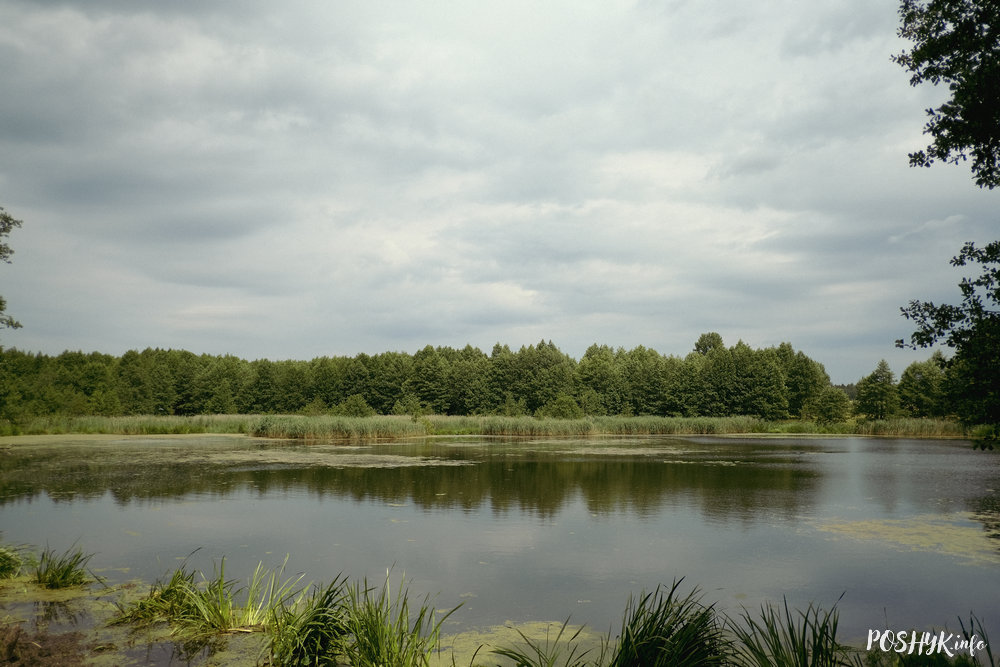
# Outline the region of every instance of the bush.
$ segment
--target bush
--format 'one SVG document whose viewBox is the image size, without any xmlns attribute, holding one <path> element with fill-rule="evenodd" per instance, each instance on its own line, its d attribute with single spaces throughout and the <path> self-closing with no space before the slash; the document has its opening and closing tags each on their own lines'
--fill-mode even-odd
<svg viewBox="0 0 1000 667">
<path fill-rule="evenodd" d="M 566 394 L 560 394 L 558 397 L 548 402 L 536 411 L 536 416 L 540 418 L 571 419 L 580 419 L 584 417 L 584 411 L 577 403 L 574 398 Z"/>
</svg>

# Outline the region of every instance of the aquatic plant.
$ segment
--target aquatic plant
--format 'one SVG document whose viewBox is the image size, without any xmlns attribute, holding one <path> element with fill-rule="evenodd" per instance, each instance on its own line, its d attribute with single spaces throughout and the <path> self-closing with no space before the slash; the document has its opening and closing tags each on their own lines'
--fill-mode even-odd
<svg viewBox="0 0 1000 667">
<path fill-rule="evenodd" d="M 34 579 L 36 583 L 50 589 L 64 588 L 81 585 L 91 580 L 85 567 L 94 554 L 86 554 L 79 548 L 71 547 L 61 554 L 57 554 L 47 547 L 41 554 L 35 567 Z"/>
<path fill-rule="evenodd" d="M 200 583 L 195 582 L 196 574 L 182 566 L 175 570 L 166 584 L 155 584 L 147 596 L 119 610 L 112 622 L 119 624 L 126 623 L 145 625 L 162 622 L 172 625 L 183 635 L 194 637 L 238 631 L 265 631 L 275 618 L 274 609 L 298 593 L 296 587 L 303 575 L 281 581 L 285 564 L 273 571 L 266 570 L 260 562 L 246 587 L 235 588 L 236 581 L 225 578 L 225 559 L 223 558 L 216 573 L 209 579 L 203 575 Z"/>
<path fill-rule="evenodd" d="M 677 592 L 682 580 L 675 580 L 669 590 L 658 587 L 651 593 L 646 593 L 637 599 L 630 597 L 623 620 L 621 634 L 608 667 L 700 667 L 726 664 L 729 648 L 723 626 L 718 619 L 713 605 L 702 605 L 697 588 L 681 598 Z"/>
<path fill-rule="evenodd" d="M 0 546 L 0 579 L 7 579 L 15 577 L 20 573 L 24 561 L 18 550 L 11 547 Z"/>
<path fill-rule="evenodd" d="M 271 637 L 267 649 L 271 664 L 297 667 L 308 666 L 335 665 L 348 630 L 344 619 L 347 577 L 339 577 L 326 587 L 318 587 L 307 597 L 300 595 L 290 602 L 290 598 L 279 600 L 272 607 Z"/>
<path fill-rule="evenodd" d="M 601 658 L 591 662 L 585 659 L 590 650 L 580 651 L 580 647 L 575 642 L 584 628 L 580 627 L 566 639 L 562 639 L 568 628 L 569 618 L 561 626 L 553 638 L 547 629 L 544 640 L 534 640 L 519 629 L 517 631 L 524 643 L 523 647 L 514 646 L 493 648 L 492 653 L 512 660 L 517 667 L 583 667 L 604 664 Z"/>
<path fill-rule="evenodd" d="M 359 667 L 381 667 L 387 665 L 398 667 L 427 666 L 432 653 L 439 647 L 441 625 L 458 607 L 451 609 L 438 618 L 426 597 L 415 613 L 411 613 L 408 592 L 402 584 L 393 596 L 391 591 L 389 573 L 377 594 L 365 580 L 347 587 L 345 622 L 347 637 L 342 650 L 349 664 Z"/>
<path fill-rule="evenodd" d="M 742 616 L 743 623 L 731 621 L 730 627 L 736 639 L 733 655 L 735 663 L 741 667 L 840 667 L 858 664 L 857 660 L 846 647 L 836 641 L 838 618 L 835 604 L 828 612 L 810 604 L 805 611 L 799 611 L 794 615 L 788 606 L 787 600 L 783 600 L 783 610 L 769 603 L 761 606 L 760 620 L 756 619 L 745 609 Z"/>
</svg>

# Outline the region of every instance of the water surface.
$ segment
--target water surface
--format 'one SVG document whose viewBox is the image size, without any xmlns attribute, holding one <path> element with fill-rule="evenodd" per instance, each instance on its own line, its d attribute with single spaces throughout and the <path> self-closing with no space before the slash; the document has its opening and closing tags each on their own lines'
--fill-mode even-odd
<svg viewBox="0 0 1000 667">
<path fill-rule="evenodd" d="M 959 441 L 847 438 L 646 437 L 524 440 L 445 438 L 361 446 L 318 444 L 222 436 L 174 437 L 67 436 L 0 439 L 0 522 L 3 541 L 64 549 L 75 543 L 96 555 L 90 564 L 111 582 L 137 578 L 152 582 L 184 560 L 208 573 L 225 557 L 227 575 L 247 577 L 259 561 L 277 567 L 289 555 L 286 571 L 325 584 L 340 574 L 381 583 L 388 569 L 409 581 L 411 593 L 432 595 L 438 608 L 464 604 L 450 619 L 451 631 L 515 622 L 572 620 L 602 631 L 618 627 L 628 596 L 681 578 L 729 614 L 786 597 L 792 606 L 839 604 L 843 638 L 863 637 L 869 627 L 953 628 L 973 610 L 1000 639 L 1000 458 Z"/>
</svg>

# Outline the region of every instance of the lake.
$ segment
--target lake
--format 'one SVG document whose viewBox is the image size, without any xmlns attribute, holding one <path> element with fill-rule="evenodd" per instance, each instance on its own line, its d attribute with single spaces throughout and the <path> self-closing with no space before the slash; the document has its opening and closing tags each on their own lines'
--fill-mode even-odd
<svg viewBox="0 0 1000 667">
<path fill-rule="evenodd" d="M 380 584 L 388 571 L 407 580 L 412 595 L 431 595 L 438 609 L 463 604 L 446 625 L 447 632 L 534 621 L 573 622 L 604 632 L 618 629 L 629 596 L 684 577 L 682 591 L 698 586 L 706 601 L 733 615 L 782 598 L 802 610 L 812 601 L 827 609 L 839 600 L 841 639 L 862 642 L 869 628 L 957 629 L 957 619 L 975 611 L 1000 645 L 1000 459 L 995 453 L 972 450 L 969 442 L 845 437 L 613 437 L 578 439 L 498 439 L 455 437 L 358 446 L 255 439 L 239 436 L 49 436 L 0 439 L 0 528 L 3 542 L 64 550 L 74 544 L 96 554 L 89 565 L 112 583 L 138 578 L 151 583 L 184 561 L 210 574 L 224 556 L 227 575 L 245 580 L 259 562 L 277 568 L 288 555 L 286 574 L 305 573 L 305 581 L 328 583 L 339 574 Z"/>
</svg>

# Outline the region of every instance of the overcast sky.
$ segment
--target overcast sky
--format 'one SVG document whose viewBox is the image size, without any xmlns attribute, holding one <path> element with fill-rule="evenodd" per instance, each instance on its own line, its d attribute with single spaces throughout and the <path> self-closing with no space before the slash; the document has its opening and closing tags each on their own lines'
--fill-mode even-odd
<svg viewBox="0 0 1000 667">
<path fill-rule="evenodd" d="M 426 2 L 1 0 L 0 19 L 0 205 L 25 225 L 10 235 L 14 264 L 0 266 L 0 293 L 24 329 L 0 332 L 3 346 L 55 354 L 67 349 L 112 353 L 152 346 L 277 360 L 473 344 L 488 353 L 496 341 L 516 348 L 550 339 L 577 360 L 592 342 L 685 356 L 703 331 L 761 348 L 786 341 L 824 364 L 835 382 L 855 382 L 885 357 L 897 374 L 930 352 L 897 351 L 892 343 L 914 329 L 898 312 L 910 299 L 957 302 L 960 272 L 947 263 L 965 241 L 987 242 L 997 237 L 999 193 L 977 189 L 966 166 L 910 169 L 906 153 L 925 146 L 924 109 L 944 102 L 946 90 L 910 87 L 907 73 L 889 59 L 902 50 L 895 2 L 860 0 L 747 2 L 743 0 Z"/>
</svg>

